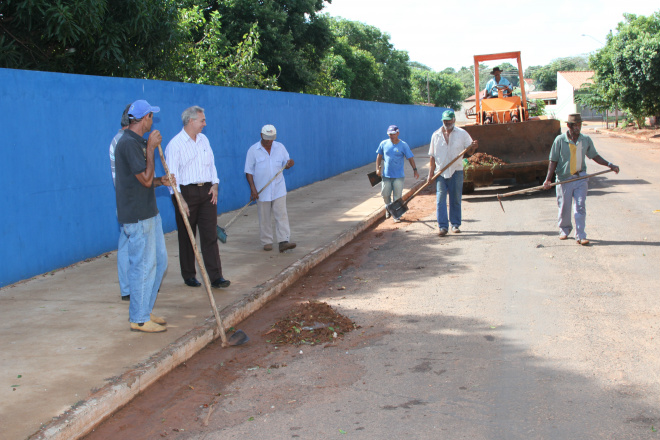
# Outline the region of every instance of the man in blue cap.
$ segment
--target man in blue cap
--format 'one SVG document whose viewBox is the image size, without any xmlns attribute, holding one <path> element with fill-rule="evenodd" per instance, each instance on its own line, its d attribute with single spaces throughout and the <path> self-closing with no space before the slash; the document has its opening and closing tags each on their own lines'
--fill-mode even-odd
<svg viewBox="0 0 660 440">
<path fill-rule="evenodd" d="M 160 145 L 162 138 L 158 130 L 152 131 L 146 141 L 143 136 L 152 129 L 153 113 L 160 111 L 159 107 L 151 106 L 146 100 L 137 100 L 128 109 L 129 125 L 116 146 L 115 157 L 117 216 L 128 242 L 128 253 L 129 259 L 128 278 L 130 289 L 129 321 L 131 330 L 152 333 L 167 331 L 165 318 L 155 316 L 152 312 L 164 274 L 167 268 L 167 256 L 161 220 L 156 203 L 154 188 L 161 185 L 172 186 L 167 177 L 155 177 L 154 151 Z"/>
<path fill-rule="evenodd" d="M 377 150 L 377 174 L 382 177 L 382 183 L 381 194 L 386 205 L 392 204 L 392 193 L 394 201 L 401 199 L 403 190 L 405 177 L 404 166 L 406 158 L 412 167 L 415 179 L 420 178 L 415 163 L 413 154 L 407 143 L 399 139 L 399 128 L 395 125 L 390 125 L 387 130 L 389 138 L 381 142 Z M 395 217 L 393 222 L 401 222 L 400 218 Z M 389 218 L 390 212 L 386 209 L 386 218 Z"/>
<path fill-rule="evenodd" d="M 429 150 L 430 162 L 429 173 L 427 181 L 432 182 L 436 167 L 442 169 L 461 153 L 464 149 L 471 147 L 465 154 L 471 155 L 478 147 L 477 141 L 473 141 L 469 134 L 464 129 L 455 126 L 455 114 L 453 110 L 445 110 L 442 116 L 443 126 L 433 133 Z M 461 206 L 463 181 L 463 161 L 459 158 L 437 178 L 436 202 L 437 206 L 437 218 L 440 236 L 447 235 L 450 221 L 452 226 L 452 233 L 459 233 L 462 220 Z M 449 217 L 447 211 L 447 197 L 449 197 Z"/>
</svg>

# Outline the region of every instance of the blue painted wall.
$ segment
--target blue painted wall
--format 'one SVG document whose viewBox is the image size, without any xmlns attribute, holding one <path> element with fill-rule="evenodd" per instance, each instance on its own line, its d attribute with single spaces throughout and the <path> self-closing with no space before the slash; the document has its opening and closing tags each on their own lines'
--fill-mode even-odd
<svg viewBox="0 0 660 440">
<path fill-rule="evenodd" d="M 212 145 L 220 178 L 218 213 L 237 209 L 249 200 L 249 190 L 243 172 L 245 156 L 249 147 L 260 139 L 260 129 L 265 124 L 275 124 L 279 139 L 287 148 L 297 166 L 285 172 L 289 191 L 375 161 L 375 151 L 389 124 L 399 124 L 402 136 L 412 148 L 427 144 L 433 131 L 441 125 L 441 108 L 386 104 L 290 93 L 186 84 L 160 81 L 100 77 L 5 69 L 0 69 L 0 187 L 3 193 L 2 216 L 0 223 L 0 287 L 116 249 L 118 233 L 114 190 L 110 172 L 108 150 L 111 139 L 119 129 L 121 113 L 127 104 L 142 98 L 162 109 L 154 118 L 154 128 L 162 131 L 163 147 L 182 129 L 180 114 L 189 106 L 198 105 L 206 109 L 207 126 L 204 131 Z M 175 229 L 174 211 L 166 188 L 157 188 L 157 200 L 166 233 Z M 157 176 L 164 173 L 157 159 Z"/>
</svg>

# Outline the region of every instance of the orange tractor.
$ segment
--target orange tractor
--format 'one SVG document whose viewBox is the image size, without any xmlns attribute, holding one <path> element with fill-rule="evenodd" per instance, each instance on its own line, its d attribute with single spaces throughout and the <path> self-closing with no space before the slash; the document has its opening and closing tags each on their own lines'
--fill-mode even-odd
<svg viewBox="0 0 660 440">
<path fill-rule="evenodd" d="M 503 53 L 474 56 L 476 101 L 474 106 L 466 110 L 466 118 L 475 119 L 475 123 L 462 126 L 472 138 L 479 141 L 479 151 L 502 159 L 507 164 L 501 165 L 480 165 L 464 164 L 464 193 L 470 193 L 477 187 L 491 186 L 495 180 L 514 179 L 517 184 L 536 182 L 542 183 L 546 177 L 549 151 L 555 137 L 561 133 L 560 124 L 558 120 L 529 116 L 520 52 Z M 520 96 L 511 95 L 507 97 L 504 86 L 497 86 L 498 96 L 491 98 L 483 98 L 479 92 L 479 62 L 516 58 L 520 82 Z"/>
</svg>

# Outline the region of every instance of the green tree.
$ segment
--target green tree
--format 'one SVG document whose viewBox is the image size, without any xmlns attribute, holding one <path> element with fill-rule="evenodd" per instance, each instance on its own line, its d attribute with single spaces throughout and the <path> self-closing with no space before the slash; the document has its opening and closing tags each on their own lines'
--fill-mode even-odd
<svg viewBox="0 0 660 440">
<path fill-rule="evenodd" d="M 528 101 L 529 116 L 541 116 L 545 115 L 545 111 L 546 107 L 545 101 L 538 99 L 533 99 Z"/>
<path fill-rule="evenodd" d="M 457 109 L 461 107 L 464 96 L 463 86 L 456 76 L 447 73 L 437 72 L 414 68 L 412 71 L 412 80 L 413 88 L 412 95 L 415 103 L 426 103 L 428 100 L 436 106 Z"/>
<path fill-rule="evenodd" d="M 545 66 L 534 66 L 527 69 L 525 77 L 534 79 L 536 82 L 536 90 L 541 91 L 541 90 L 548 91 L 556 90 L 557 86 L 557 71 L 584 71 L 589 70 L 588 58 L 584 56 L 575 56 L 573 57 L 559 58 L 554 60 L 549 64 Z"/>
<path fill-rule="evenodd" d="M 411 61 L 409 62 L 409 66 L 411 69 L 415 68 L 423 70 L 432 70 L 430 67 L 423 64 L 419 62 L 415 61 Z"/>
<path fill-rule="evenodd" d="M 164 63 L 178 43 L 177 34 L 178 11 L 176 2 L 169 0 L 2 0 L 0 4 L 0 67 L 110 76 L 141 77 Z"/>
<path fill-rule="evenodd" d="M 211 85 L 278 90 L 276 77 L 268 76 L 265 64 L 256 58 L 259 46 L 259 36 L 256 23 L 236 46 L 230 47 L 222 34 L 220 14 L 216 11 L 208 14 L 208 20 L 201 9 L 197 6 L 180 10 L 180 14 L 178 34 L 180 42 L 166 64 L 149 76 L 155 79 L 177 81 Z"/>
<path fill-rule="evenodd" d="M 504 62 L 499 65 L 500 69 L 503 71 L 501 75 L 511 82 L 513 87 L 518 87 L 520 83 L 518 68 L 508 62 Z M 493 76 L 488 75 L 489 80 Z"/>
<path fill-rule="evenodd" d="M 368 100 L 406 104 L 411 103 L 411 92 L 409 58 L 407 52 L 396 50 L 390 42 L 390 35 L 381 32 L 378 28 L 361 23 L 338 18 L 329 18 L 335 40 L 331 49 L 334 54 L 339 55 L 346 61 L 346 67 L 352 71 L 354 75 L 350 82 L 346 83 L 346 97 L 356 99 Z"/>
<path fill-rule="evenodd" d="M 472 65 L 468 67 L 462 67 L 456 72 L 455 76 L 463 86 L 463 100 L 475 94 L 474 85 L 475 83 L 474 66 Z M 479 64 L 479 77 L 480 91 L 485 89 L 486 82 L 492 77 L 488 74 L 492 69 L 483 64 Z"/>
<path fill-rule="evenodd" d="M 284 91 L 300 92 L 315 81 L 316 76 L 321 72 L 322 62 L 332 42 L 332 37 L 327 16 L 319 14 L 327 0 L 205 0 L 203 8 L 208 15 L 216 11 L 223 17 L 223 32 L 230 45 L 237 45 L 256 23 L 260 41 L 260 48 L 257 58 L 267 66 L 267 73 L 278 77 L 278 83 Z"/>
<path fill-rule="evenodd" d="M 355 75 L 347 65 L 346 61 L 341 55 L 337 55 L 331 50 L 325 57 L 321 63 L 321 70 L 312 83 L 306 87 L 305 93 L 319 95 L 338 97 L 343 98 L 348 95 L 347 84 L 351 84 L 355 78 Z"/>
<path fill-rule="evenodd" d="M 580 98 L 581 102 L 600 108 L 622 108 L 631 114 L 640 128 L 644 123 L 644 117 L 650 115 L 660 115 L 660 10 L 648 17 L 631 14 L 624 14 L 624 21 L 618 24 L 617 33 L 608 35 L 606 46 L 590 57 L 590 64 L 595 71 L 594 84 Z"/>
</svg>

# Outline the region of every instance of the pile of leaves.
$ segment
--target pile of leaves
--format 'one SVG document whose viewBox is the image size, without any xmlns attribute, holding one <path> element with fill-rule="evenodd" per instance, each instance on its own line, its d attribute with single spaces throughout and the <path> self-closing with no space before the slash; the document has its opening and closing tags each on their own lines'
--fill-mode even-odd
<svg viewBox="0 0 660 440">
<path fill-rule="evenodd" d="M 504 161 L 494 156 L 484 153 L 479 152 L 473 155 L 467 159 L 469 164 L 470 165 L 481 166 L 502 165 L 506 164 Z"/>
<path fill-rule="evenodd" d="M 266 341 L 278 345 L 287 344 L 294 345 L 307 344 L 312 345 L 331 342 L 354 329 L 361 328 L 353 322 L 334 310 L 327 303 L 314 301 L 300 304 L 292 310 L 283 318 L 274 324 L 266 334 L 273 337 Z"/>
</svg>

